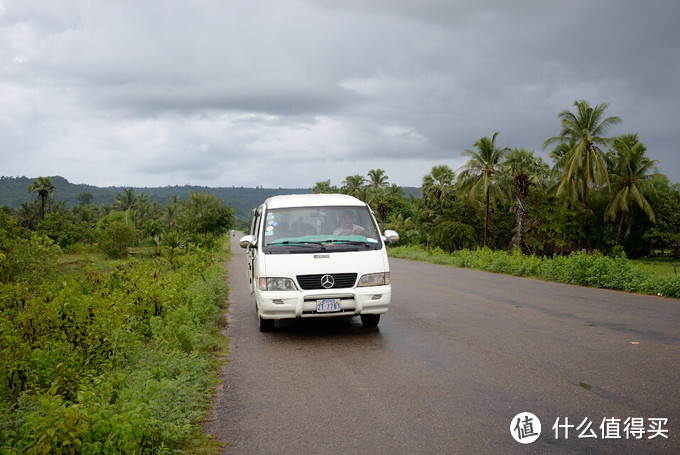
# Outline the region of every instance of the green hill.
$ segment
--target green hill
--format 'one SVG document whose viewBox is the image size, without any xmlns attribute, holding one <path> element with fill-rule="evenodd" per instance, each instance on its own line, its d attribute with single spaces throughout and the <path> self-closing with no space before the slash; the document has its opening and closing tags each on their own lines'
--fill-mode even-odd
<svg viewBox="0 0 680 455">
<path fill-rule="evenodd" d="M 207 191 L 214 196 L 231 205 L 236 211 L 237 217 L 248 218 L 252 209 L 264 201 L 268 197 L 279 194 L 297 194 L 310 192 L 309 188 L 286 189 L 280 188 L 259 188 L 227 187 L 219 188 L 183 185 L 183 186 L 149 187 L 133 187 L 137 193 L 143 193 L 148 196 L 150 201 L 166 204 L 172 196 L 176 196 L 180 199 L 187 199 L 190 191 Z M 115 196 L 123 192 L 128 187 L 99 187 L 83 184 L 74 184 L 59 175 L 50 177 L 56 189 L 53 198 L 57 201 L 64 201 L 69 208 L 78 205 L 77 197 L 83 193 L 89 193 L 93 196 L 92 201 L 95 205 L 100 206 L 110 204 L 115 200 Z M 21 177 L 0 177 L 0 206 L 6 206 L 17 209 L 22 203 L 30 203 L 36 199 L 37 195 L 26 192 L 34 178 Z"/>
<path fill-rule="evenodd" d="M 149 187 L 133 187 L 137 193 L 143 193 L 148 196 L 150 201 L 166 204 L 172 196 L 176 196 L 180 199 L 188 199 L 189 190 L 196 191 L 206 191 L 230 205 L 235 209 L 237 218 L 248 219 L 252 209 L 269 197 L 280 194 L 300 194 L 309 192 L 311 188 L 258 188 L 236 187 L 212 187 L 183 185 L 183 186 Z M 67 179 L 60 176 L 51 176 L 56 191 L 52 197 L 57 201 L 64 201 L 69 208 L 78 205 L 77 197 L 83 193 L 89 193 L 93 196 L 92 201 L 97 207 L 113 203 L 116 195 L 121 193 L 128 187 L 98 187 L 90 185 L 70 183 Z M 0 207 L 5 206 L 16 209 L 23 203 L 30 203 L 37 199 L 37 195 L 26 192 L 35 178 L 21 177 L 8 177 L 2 176 L 0 180 Z M 404 188 L 405 195 L 412 193 L 419 198 L 420 192 L 419 188 Z"/>
</svg>

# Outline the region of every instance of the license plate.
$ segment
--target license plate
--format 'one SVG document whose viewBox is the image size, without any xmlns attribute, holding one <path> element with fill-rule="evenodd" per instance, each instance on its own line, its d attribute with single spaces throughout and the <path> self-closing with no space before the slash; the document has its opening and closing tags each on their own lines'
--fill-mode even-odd
<svg viewBox="0 0 680 455">
<path fill-rule="evenodd" d="M 322 299 L 317 301 L 317 313 L 328 312 L 336 312 L 341 311 L 340 299 Z"/>
</svg>

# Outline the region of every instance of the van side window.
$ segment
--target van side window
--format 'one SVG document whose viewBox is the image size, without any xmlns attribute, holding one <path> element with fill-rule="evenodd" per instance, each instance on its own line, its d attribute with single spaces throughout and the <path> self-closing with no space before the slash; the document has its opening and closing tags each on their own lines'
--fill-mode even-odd
<svg viewBox="0 0 680 455">
<path fill-rule="evenodd" d="M 251 230 L 250 234 L 255 236 L 257 240 L 258 238 L 259 240 L 260 228 L 260 221 L 262 210 L 263 209 L 259 208 L 254 212 L 253 222 L 251 226 Z"/>
</svg>

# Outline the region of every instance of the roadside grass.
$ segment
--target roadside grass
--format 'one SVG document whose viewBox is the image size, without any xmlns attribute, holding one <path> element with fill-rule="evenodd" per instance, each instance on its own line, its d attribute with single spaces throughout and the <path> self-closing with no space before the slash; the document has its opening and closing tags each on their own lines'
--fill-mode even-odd
<svg viewBox="0 0 680 455">
<path fill-rule="evenodd" d="M 220 445 L 202 432 L 202 423 L 210 406 L 228 342 L 222 334 L 228 291 L 224 264 L 229 258 L 229 239 L 225 236 L 217 252 L 193 248 L 176 257 L 173 263 L 162 257 L 143 253 L 117 260 L 110 260 L 89 250 L 58 255 L 56 276 L 47 275 L 35 287 L 26 282 L 0 283 L 0 454 L 40 453 L 76 453 L 213 454 L 220 451 Z"/>
<path fill-rule="evenodd" d="M 552 258 L 524 255 L 519 252 L 493 251 L 487 248 L 473 250 L 459 250 L 449 254 L 438 248 L 428 251 L 423 246 L 398 246 L 389 248 L 389 256 L 432 263 L 540 279 L 550 281 L 631 292 L 680 298 L 680 275 L 668 274 L 661 274 L 645 265 L 627 259 L 623 256 L 613 258 L 597 253 L 590 255 L 578 251 L 568 256 L 556 256 Z M 667 271 L 667 267 L 660 270 Z"/>
<path fill-rule="evenodd" d="M 57 268 L 61 274 L 66 275 L 76 272 L 89 265 L 93 267 L 95 270 L 102 271 L 108 270 L 121 261 L 119 260 L 111 259 L 102 252 L 89 252 L 87 253 L 67 253 L 60 255 L 57 259 Z"/>
<path fill-rule="evenodd" d="M 659 258 L 643 259 L 635 259 L 630 261 L 652 271 L 658 275 L 672 275 L 680 273 L 680 260 L 674 259 L 671 257 L 657 257 Z"/>
</svg>

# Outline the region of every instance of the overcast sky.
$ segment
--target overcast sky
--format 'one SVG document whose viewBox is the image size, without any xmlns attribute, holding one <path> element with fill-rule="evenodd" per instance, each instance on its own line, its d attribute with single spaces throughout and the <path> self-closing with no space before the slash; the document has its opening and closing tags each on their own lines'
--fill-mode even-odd
<svg viewBox="0 0 680 455">
<path fill-rule="evenodd" d="M 532 149 L 547 157 L 541 146 L 547 138 L 560 134 L 559 112 L 572 109 L 575 100 L 586 99 L 593 105 L 610 102 L 607 112 L 624 120 L 610 135 L 637 132 L 661 170 L 674 182 L 680 182 L 680 1 L 628 0 L 449 0 L 191 0 L 0 0 L 0 175 L 36 177 L 59 174 L 74 183 L 139 187 L 175 185 L 309 187 L 326 178 L 339 187 L 345 177 L 381 167 L 396 185 L 419 186 L 433 165 L 446 164 L 456 170 L 466 162 L 460 154 L 477 140 L 498 131 L 498 145 Z"/>
</svg>

